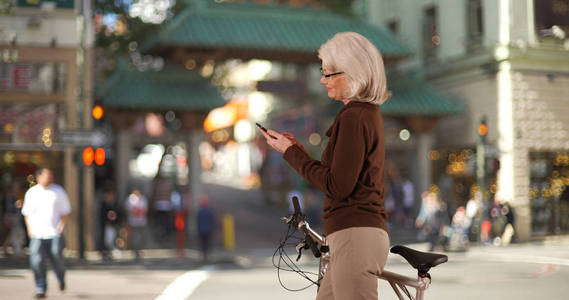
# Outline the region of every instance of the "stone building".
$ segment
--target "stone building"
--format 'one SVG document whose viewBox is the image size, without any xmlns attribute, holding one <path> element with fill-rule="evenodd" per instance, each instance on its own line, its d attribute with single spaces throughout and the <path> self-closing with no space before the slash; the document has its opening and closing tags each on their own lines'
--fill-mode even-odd
<svg viewBox="0 0 569 300">
<path fill-rule="evenodd" d="M 486 174 L 486 201 L 494 197 L 513 204 L 516 214 L 516 228 L 520 239 L 525 240 L 542 235 L 569 231 L 566 209 L 559 197 L 565 186 L 569 185 L 569 165 L 567 160 L 569 149 L 569 86 L 569 41 L 566 36 L 569 31 L 569 2 L 562 0 L 530 1 L 490 0 L 471 0 L 451 1 L 439 0 L 405 1 L 384 0 L 369 1 L 370 21 L 389 27 L 401 41 L 412 48 L 417 55 L 399 65 L 399 69 L 408 73 L 419 73 L 426 80 L 444 91 L 460 96 L 467 104 L 467 115 L 445 119 L 436 126 L 436 135 L 432 148 L 434 156 L 446 159 L 453 153 L 475 153 L 478 140 L 477 128 L 482 119 L 487 121 L 486 160 L 500 163 L 486 166 L 491 172 Z M 476 177 L 473 167 L 454 175 L 456 191 L 467 188 L 464 177 Z M 476 159 L 472 154 L 464 162 L 467 166 Z M 444 168 L 438 173 L 433 174 L 433 181 L 444 172 Z M 432 164 L 452 164 L 435 159 Z"/>
</svg>

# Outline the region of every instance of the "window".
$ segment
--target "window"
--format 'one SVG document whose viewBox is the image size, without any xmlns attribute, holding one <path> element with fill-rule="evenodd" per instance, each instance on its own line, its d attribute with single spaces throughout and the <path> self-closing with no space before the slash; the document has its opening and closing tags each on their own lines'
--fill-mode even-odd
<svg viewBox="0 0 569 300">
<path fill-rule="evenodd" d="M 387 26 L 389 30 L 394 34 L 392 35 L 398 36 L 400 32 L 400 25 L 398 20 L 392 20 L 388 22 Z"/>
<path fill-rule="evenodd" d="M 438 15 L 437 8 L 433 6 L 424 9 L 423 28 L 423 48 L 424 62 L 428 63 L 436 60 L 437 49 L 441 42 L 438 27 Z"/>
<path fill-rule="evenodd" d="M 58 132 L 60 124 L 63 124 L 65 112 L 63 105 L 53 104 L 37 105 L 39 104 L 0 104 L 0 149 L 5 144 L 35 143 L 37 144 L 42 143 L 49 148 L 54 141 L 54 136 Z"/>
<path fill-rule="evenodd" d="M 481 0 L 468 0 L 467 7 L 467 26 L 468 50 L 470 51 L 481 47 L 482 43 L 482 38 L 484 33 L 483 22 L 483 16 L 482 5 Z"/>
<path fill-rule="evenodd" d="M 541 38 L 549 39 L 561 41 L 569 36 L 569 0 L 534 0 L 536 34 Z"/>
<path fill-rule="evenodd" d="M 41 93 L 52 94 L 63 93 L 65 88 L 65 65 L 62 63 L 0 63 L 0 92 L 18 92 Z"/>
</svg>

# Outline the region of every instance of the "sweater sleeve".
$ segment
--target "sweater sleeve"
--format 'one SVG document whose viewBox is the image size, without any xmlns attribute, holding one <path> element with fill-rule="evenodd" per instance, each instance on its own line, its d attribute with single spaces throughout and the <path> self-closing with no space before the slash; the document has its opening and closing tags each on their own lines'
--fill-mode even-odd
<svg viewBox="0 0 569 300">
<path fill-rule="evenodd" d="M 319 161 L 311 159 L 308 155 L 299 148 L 293 145 L 286 150 L 284 154 L 284 159 L 304 178 L 310 183 L 334 200 L 340 200 L 344 199 L 351 194 L 355 186 L 364 163 L 365 151 L 365 142 L 363 130 L 358 119 L 354 117 L 345 118 L 340 121 L 332 155 L 329 166 L 325 166 Z"/>
</svg>

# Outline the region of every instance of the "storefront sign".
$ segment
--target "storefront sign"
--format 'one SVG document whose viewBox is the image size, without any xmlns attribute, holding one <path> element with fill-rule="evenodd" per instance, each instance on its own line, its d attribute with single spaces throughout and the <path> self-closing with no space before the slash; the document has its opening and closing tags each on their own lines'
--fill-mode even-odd
<svg viewBox="0 0 569 300">
<path fill-rule="evenodd" d="M 18 6 L 21 7 L 38 7 L 38 8 L 42 7 L 43 2 L 44 3 L 55 3 L 56 8 L 72 9 L 74 8 L 75 0 L 51 0 L 53 1 L 45 0 L 18 0 Z"/>
<path fill-rule="evenodd" d="M 15 92 L 22 92 L 56 94 L 64 92 L 65 84 L 65 65 L 61 63 L 0 63 L 0 91 Z"/>
<path fill-rule="evenodd" d="M 13 85 L 12 87 L 16 90 L 27 90 L 29 86 L 31 80 L 32 74 L 32 66 L 28 64 L 17 64 L 13 66 Z"/>
</svg>

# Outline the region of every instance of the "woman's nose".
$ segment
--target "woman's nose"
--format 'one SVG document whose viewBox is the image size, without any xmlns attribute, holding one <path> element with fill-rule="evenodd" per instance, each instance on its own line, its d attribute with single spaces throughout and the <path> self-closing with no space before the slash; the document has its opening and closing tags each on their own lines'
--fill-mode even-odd
<svg viewBox="0 0 569 300">
<path fill-rule="evenodd" d="M 326 80 L 324 76 L 321 76 L 320 81 L 321 84 L 325 85 L 326 84 Z"/>
</svg>

